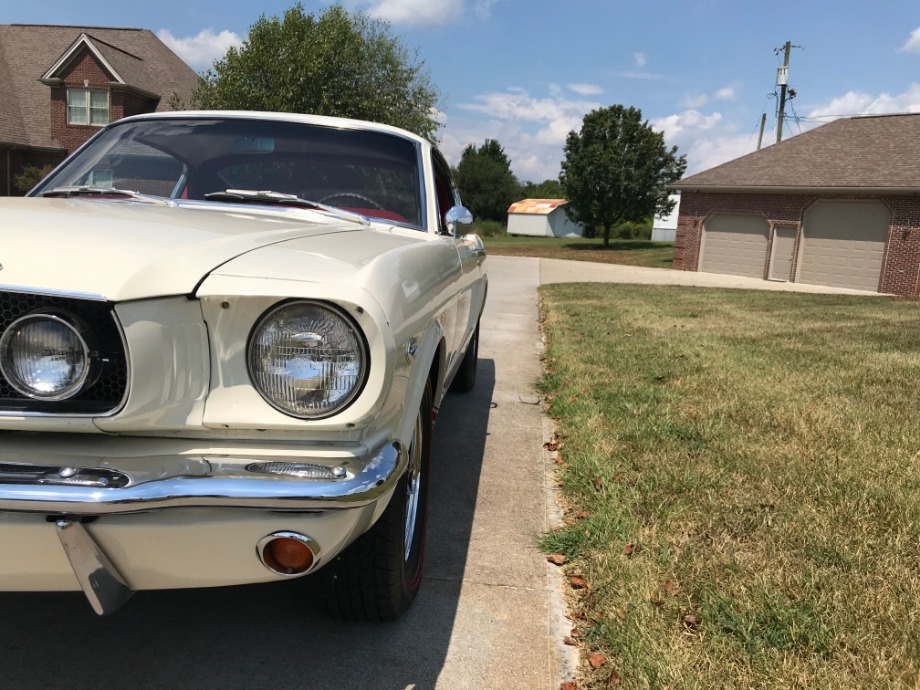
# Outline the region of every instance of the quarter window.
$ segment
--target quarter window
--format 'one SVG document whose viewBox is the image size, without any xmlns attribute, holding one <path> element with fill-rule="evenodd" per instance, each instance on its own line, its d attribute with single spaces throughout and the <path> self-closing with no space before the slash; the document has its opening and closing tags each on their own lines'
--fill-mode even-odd
<svg viewBox="0 0 920 690">
<path fill-rule="evenodd" d="M 68 124 L 83 125 L 104 125 L 109 123 L 109 110 L 108 91 L 103 89 L 86 89 L 72 88 L 67 90 L 67 100 Z"/>
</svg>

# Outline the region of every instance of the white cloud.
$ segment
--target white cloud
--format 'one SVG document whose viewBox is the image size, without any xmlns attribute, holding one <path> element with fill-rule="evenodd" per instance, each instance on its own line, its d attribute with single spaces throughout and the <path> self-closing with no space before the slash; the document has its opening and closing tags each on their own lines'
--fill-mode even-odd
<svg viewBox="0 0 920 690">
<path fill-rule="evenodd" d="M 572 91 L 580 95 L 587 96 L 603 94 L 603 89 L 599 86 L 591 84 L 577 83 L 568 84 L 568 88 Z"/>
<path fill-rule="evenodd" d="M 511 160 L 513 170 L 520 179 L 540 181 L 558 177 L 563 146 L 569 131 L 580 129 L 583 118 L 587 112 L 599 108 L 601 104 L 587 99 L 571 98 L 557 85 L 548 85 L 546 97 L 533 96 L 524 89 L 510 88 L 505 91 L 486 93 L 475 97 L 472 102 L 458 104 L 456 108 L 467 113 L 466 117 L 454 114 L 441 134 L 440 147 L 451 162 L 456 163 L 464 148 L 471 143 L 479 145 L 487 138 L 495 139 L 501 144 Z"/>
<path fill-rule="evenodd" d="M 695 109 L 690 109 L 677 114 L 673 114 L 665 117 L 649 120 L 652 127 L 664 133 L 666 140 L 681 139 L 683 134 L 692 132 L 696 134 L 714 129 L 722 120 L 722 113 L 715 112 L 710 115 L 705 115 Z"/>
<path fill-rule="evenodd" d="M 201 31 L 196 35 L 182 38 L 174 37 L 168 29 L 161 29 L 157 34 L 161 41 L 165 44 L 194 69 L 200 70 L 210 66 L 215 60 L 224 56 L 230 47 L 239 47 L 242 43 L 242 39 L 235 33 L 228 30 L 223 30 L 216 34 L 210 27 Z"/>
<path fill-rule="evenodd" d="M 919 27 L 913 31 L 908 39 L 901 48 L 901 52 L 920 52 L 920 27 Z"/>
<path fill-rule="evenodd" d="M 867 115 L 912 112 L 920 112 L 920 83 L 912 83 L 905 91 L 899 94 L 892 95 L 885 93 L 874 95 L 862 92 L 851 91 L 825 104 L 814 107 L 809 110 L 807 117 L 820 119 L 828 121 L 841 117 L 856 115 Z"/>
<path fill-rule="evenodd" d="M 709 100 L 709 96 L 706 94 L 688 94 L 681 100 L 681 107 L 688 109 L 698 109 L 705 105 Z"/>
<path fill-rule="evenodd" d="M 364 8 L 370 16 L 390 22 L 395 25 L 410 26 L 443 25 L 459 21 L 467 14 L 472 14 L 480 21 L 486 21 L 491 15 L 491 7 L 499 0 L 348 0 L 347 5 Z"/>
<path fill-rule="evenodd" d="M 628 79 L 645 80 L 658 80 L 662 78 L 662 75 L 648 72 L 636 71 L 625 71 L 617 72 L 617 76 Z"/>
<path fill-rule="evenodd" d="M 717 90 L 714 95 L 714 98 L 718 100 L 729 101 L 734 101 L 736 98 L 736 93 L 734 87 L 730 86 L 726 86 Z"/>
<path fill-rule="evenodd" d="M 641 52 L 637 52 L 633 55 L 636 66 L 641 68 L 646 66 L 648 61 L 646 53 Z"/>
</svg>

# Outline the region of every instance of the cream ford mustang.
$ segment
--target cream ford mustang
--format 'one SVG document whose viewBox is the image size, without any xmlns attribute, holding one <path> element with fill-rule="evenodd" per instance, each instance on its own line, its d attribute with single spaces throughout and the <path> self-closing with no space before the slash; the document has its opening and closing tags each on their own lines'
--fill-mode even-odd
<svg viewBox="0 0 920 690">
<path fill-rule="evenodd" d="M 130 117 L 105 127 L 25 198 L 0 200 L 0 591 L 82 590 L 97 613 L 108 614 L 137 590 L 228 585 L 285 579 L 315 573 L 318 598 L 331 613 L 356 619 L 392 620 L 408 609 L 420 585 L 424 550 L 433 420 L 447 388 L 466 391 L 475 383 L 479 323 L 487 288 L 482 242 L 457 230 L 470 222 L 441 153 L 421 138 L 390 126 L 284 113 L 182 112 Z"/>
</svg>

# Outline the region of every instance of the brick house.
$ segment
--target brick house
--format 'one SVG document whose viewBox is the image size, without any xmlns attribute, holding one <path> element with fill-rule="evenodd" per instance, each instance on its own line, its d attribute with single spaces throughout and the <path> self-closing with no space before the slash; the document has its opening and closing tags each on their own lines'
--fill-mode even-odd
<svg viewBox="0 0 920 690">
<path fill-rule="evenodd" d="M 920 295 L 920 114 L 844 118 L 703 172 L 685 178 L 671 186 L 682 194 L 673 265 L 677 269 L 738 275 L 908 295 Z"/>
<path fill-rule="evenodd" d="M 129 115 L 170 109 L 173 98 L 188 100 L 197 84 L 197 74 L 149 30 L 94 27 L 0 24 L 0 196 L 18 195 L 13 179 L 25 165 L 41 166 L 57 163 L 91 136 L 103 125 Z"/>
</svg>

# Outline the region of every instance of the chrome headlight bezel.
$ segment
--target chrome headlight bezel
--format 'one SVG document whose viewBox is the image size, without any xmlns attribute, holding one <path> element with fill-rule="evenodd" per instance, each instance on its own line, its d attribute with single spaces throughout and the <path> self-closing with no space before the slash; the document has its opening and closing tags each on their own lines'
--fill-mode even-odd
<svg viewBox="0 0 920 690">
<path fill-rule="evenodd" d="M 54 402 L 67 400 L 76 397 L 94 381 L 98 372 L 93 360 L 96 351 L 94 336 L 87 326 L 77 317 L 61 312 L 44 310 L 31 312 L 18 318 L 8 325 L 0 338 L 0 372 L 8 384 L 17 392 L 27 398 L 38 401 Z M 46 393 L 29 386 L 19 375 L 11 364 L 13 357 L 7 352 L 12 340 L 29 321 L 46 321 L 65 328 L 75 337 L 82 361 L 82 370 L 69 384 L 50 393 Z"/>
<path fill-rule="evenodd" d="M 330 302 L 306 299 L 296 299 L 282 302 L 273 305 L 261 315 L 252 328 L 247 339 L 246 354 L 247 371 L 253 387 L 270 406 L 287 416 L 308 421 L 327 419 L 342 412 L 358 399 L 366 384 L 369 376 L 370 356 L 368 342 L 363 331 L 352 317 L 344 309 Z M 309 412 L 304 409 L 296 409 L 285 405 L 283 401 L 277 399 L 263 384 L 258 369 L 261 359 L 257 351 L 259 336 L 283 311 L 297 308 L 302 307 L 326 312 L 349 329 L 353 337 L 359 370 L 354 385 L 338 400 L 332 405 L 315 412 Z"/>
</svg>

